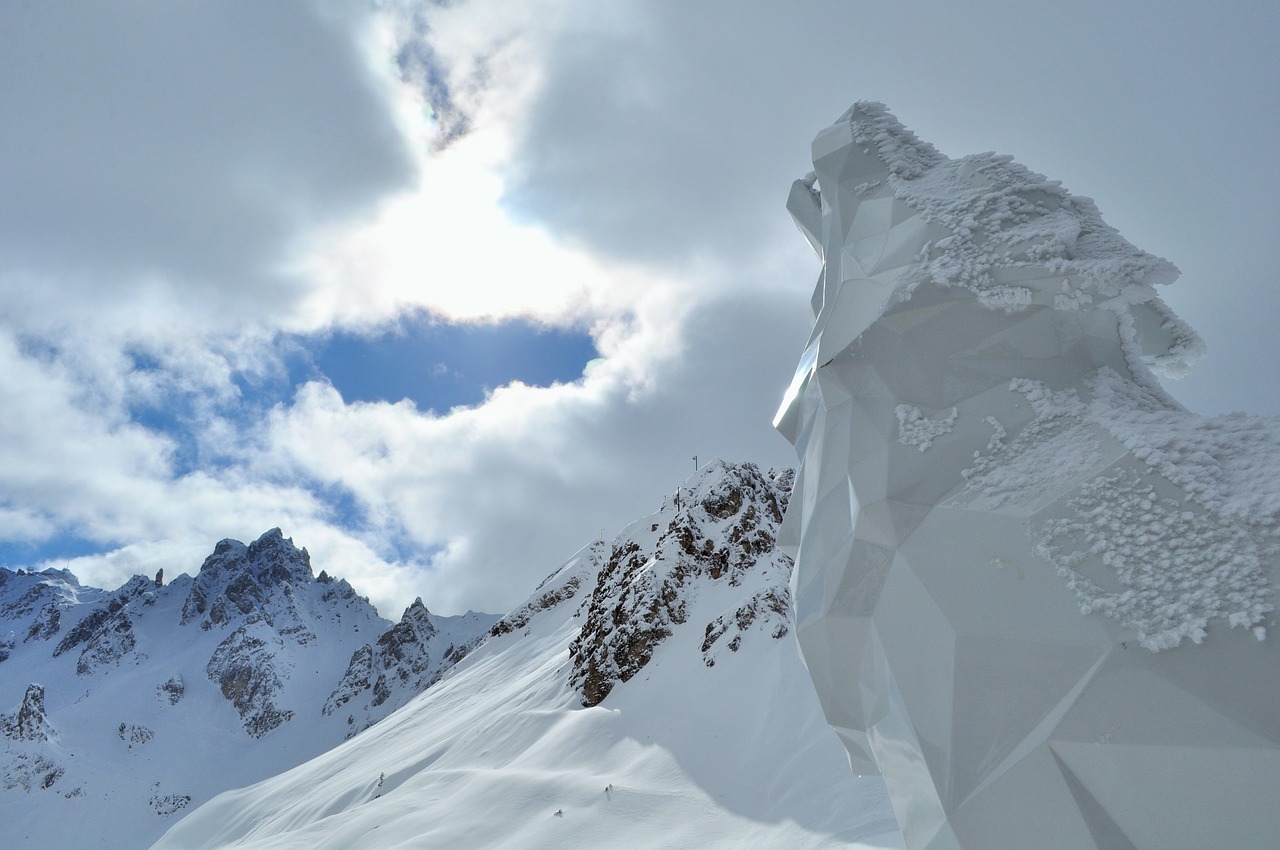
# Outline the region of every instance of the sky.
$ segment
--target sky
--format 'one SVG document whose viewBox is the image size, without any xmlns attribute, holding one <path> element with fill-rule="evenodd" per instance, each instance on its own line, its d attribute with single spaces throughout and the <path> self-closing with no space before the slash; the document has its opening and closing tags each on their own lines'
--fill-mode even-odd
<svg viewBox="0 0 1280 850">
<path fill-rule="evenodd" d="M 810 170 L 809 142 L 857 99 L 883 100 L 909 128 L 951 157 L 995 149 L 1095 200 L 1107 221 L 1137 246 L 1171 260 L 1184 274 L 1161 294 L 1206 339 L 1209 355 L 1169 390 L 1193 411 L 1280 414 L 1280 350 L 1271 337 L 1280 307 L 1270 249 L 1280 212 L 1277 178 L 1280 6 L 1267 2 L 1015 2 L 635 0 L 314 0 L 0 4 L 0 515 L 0 565 L 71 568 L 87 583 L 114 588 L 135 573 L 193 573 L 220 538 L 252 539 L 275 526 L 310 551 L 314 567 L 346 578 L 391 618 L 418 596 L 436 613 L 508 610 L 578 548 L 652 511 L 694 468 L 694 459 L 752 460 L 766 468 L 793 464 L 791 449 L 769 424 L 805 341 L 817 261 L 783 209 L 791 181 Z"/>
</svg>

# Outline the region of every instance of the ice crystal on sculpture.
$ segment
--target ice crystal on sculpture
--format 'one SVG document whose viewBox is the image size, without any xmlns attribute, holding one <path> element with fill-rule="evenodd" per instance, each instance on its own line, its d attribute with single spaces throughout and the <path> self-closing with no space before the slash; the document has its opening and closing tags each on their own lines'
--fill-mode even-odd
<svg viewBox="0 0 1280 850">
<path fill-rule="evenodd" d="M 910 850 L 1050 850 L 1280 846 L 1280 643 L 1266 636 L 1272 624 L 1280 506 L 1280 423 L 1267 417 L 1195 417 L 1167 396 L 1151 372 L 1180 373 L 1201 350 L 1199 340 L 1154 293 L 1178 275 L 1172 264 L 1136 249 L 1103 221 L 1093 203 L 994 153 L 950 160 L 909 132 L 881 104 L 862 102 L 813 142 L 814 172 L 793 185 L 787 207 L 824 264 L 813 299 L 814 330 L 775 424 L 796 447 L 801 464 L 780 541 L 797 560 L 793 580 L 799 644 L 826 713 L 859 773 L 882 772 Z"/>
</svg>

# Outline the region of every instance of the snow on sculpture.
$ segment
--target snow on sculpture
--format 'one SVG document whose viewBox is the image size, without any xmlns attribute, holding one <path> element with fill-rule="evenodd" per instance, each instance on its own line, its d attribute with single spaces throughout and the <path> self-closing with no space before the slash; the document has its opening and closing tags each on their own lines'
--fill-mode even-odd
<svg viewBox="0 0 1280 850">
<path fill-rule="evenodd" d="M 796 447 L 801 465 L 779 542 L 797 561 L 792 583 L 799 643 L 828 720 L 844 743 L 857 773 L 882 772 L 909 848 L 984 850 L 1263 847 L 1280 842 L 1280 645 L 1272 631 L 1280 516 L 1280 422 L 1263 417 L 1195 417 L 1165 394 L 1151 372 L 1181 373 L 1200 351 L 1199 339 L 1158 299 L 1153 288 L 1178 276 L 1172 264 L 1138 250 L 1103 222 L 1094 204 L 994 153 L 949 160 L 902 126 L 881 104 L 862 101 L 813 142 L 814 172 L 793 185 L 787 207 L 824 264 L 813 299 L 814 330 L 775 424 Z"/>
</svg>

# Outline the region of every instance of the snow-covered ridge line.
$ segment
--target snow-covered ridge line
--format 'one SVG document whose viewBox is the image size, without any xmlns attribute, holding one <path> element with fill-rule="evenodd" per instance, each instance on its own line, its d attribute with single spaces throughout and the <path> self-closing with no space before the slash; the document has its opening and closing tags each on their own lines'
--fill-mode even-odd
<svg viewBox="0 0 1280 850">
<path fill-rule="evenodd" d="M 586 545 L 489 630 L 489 636 L 443 678 L 398 712 L 314 760 L 264 782 L 222 795 L 189 815 L 166 834 L 154 850 L 210 850 L 227 847 L 389 850 L 406 846 L 560 850 L 565 847 L 625 846 L 639 850 L 689 846 L 718 850 L 750 846 L 837 850 L 902 847 L 878 780 L 851 777 L 837 741 L 825 726 L 792 641 L 788 583 L 792 565 L 773 542 L 791 487 L 792 473 L 762 473 L 755 465 L 716 463 L 704 467 L 656 512 L 629 525 L 615 539 Z M 593 686 L 582 672 L 594 670 Z"/>
</svg>

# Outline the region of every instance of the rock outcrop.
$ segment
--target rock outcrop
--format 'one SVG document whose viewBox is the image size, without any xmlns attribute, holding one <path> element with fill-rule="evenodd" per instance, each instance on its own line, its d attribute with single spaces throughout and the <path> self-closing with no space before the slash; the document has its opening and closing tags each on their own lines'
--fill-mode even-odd
<svg viewBox="0 0 1280 850">
<path fill-rule="evenodd" d="M 68 631 L 53 652 L 54 658 L 75 649 L 81 649 L 76 668 L 79 675 L 87 675 L 104 666 L 118 664 L 136 648 L 136 641 L 130 603 L 140 599 L 145 600 L 154 588 L 153 583 L 141 576 L 134 576 L 129 582 L 108 596 L 106 600 L 95 607 Z"/>
<path fill-rule="evenodd" d="M 48 719 L 45 706 L 45 689 L 41 684 L 32 683 L 27 686 L 21 704 L 12 712 L 0 714 L 0 737 L 5 741 L 5 749 L 0 761 L 0 789 L 9 790 L 21 789 L 26 792 L 49 790 L 64 774 L 66 769 L 58 762 L 57 754 L 49 744 L 57 736 Z"/>
<path fill-rule="evenodd" d="M 276 589 L 314 581 L 308 550 L 295 548 L 291 539 L 285 538 L 279 528 L 273 528 L 247 547 L 238 540 L 224 539 L 217 544 L 214 551 L 205 561 L 183 604 L 181 621 L 183 625 L 199 619 L 201 628 L 206 630 L 229 623 L 235 617 L 248 615 L 256 611 L 266 611 Z"/>
<path fill-rule="evenodd" d="M 353 653 L 343 678 L 325 702 L 322 710 L 325 715 L 347 710 L 351 735 L 358 732 L 385 716 L 436 682 L 484 638 L 496 618 L 490 615 L 471 613 L 456 617 L 438 617 L 432 614 L 418 597 L 405 611 L 400 621 L 370 644 L 363 645 Z"/>
<path fill-rule="evenodd" d="M 45 707 L 45 690 L 42 685 L 33 683 L 27 686 L 21 705 L 13 712 L 0 715 L 0 732 L 6 740 L 42 742 L 50 740 L 52 731 L 47 718 Z"/>
<path fill-rule="evenodd" d="M 775 549 L 775 539 L 790 493 L 792 473 L 764 475 L 753 463 L 729 464 L 717 461 L 704 467 L 647 525 L 616 539 L 598 575 L 585 609 L 581 631 L 571 648 L 571 683 L 580 691 L 583 706 L 599 705 L 617 683 L 628 681 L 650 662 L 659 645 L 688 620 L 688 598 L 711 584 L 738 588 L 751 573 L 768 576 L 768 586 L 752 593 L 729 613 L 704 626 L 707 653 L 732 624 L 737 632 L 765 626 L 780 639 L 789 629 L 776 615 L 757 617 L 757 612 L 786 611 L 790 561 Z"/>
</svg>

